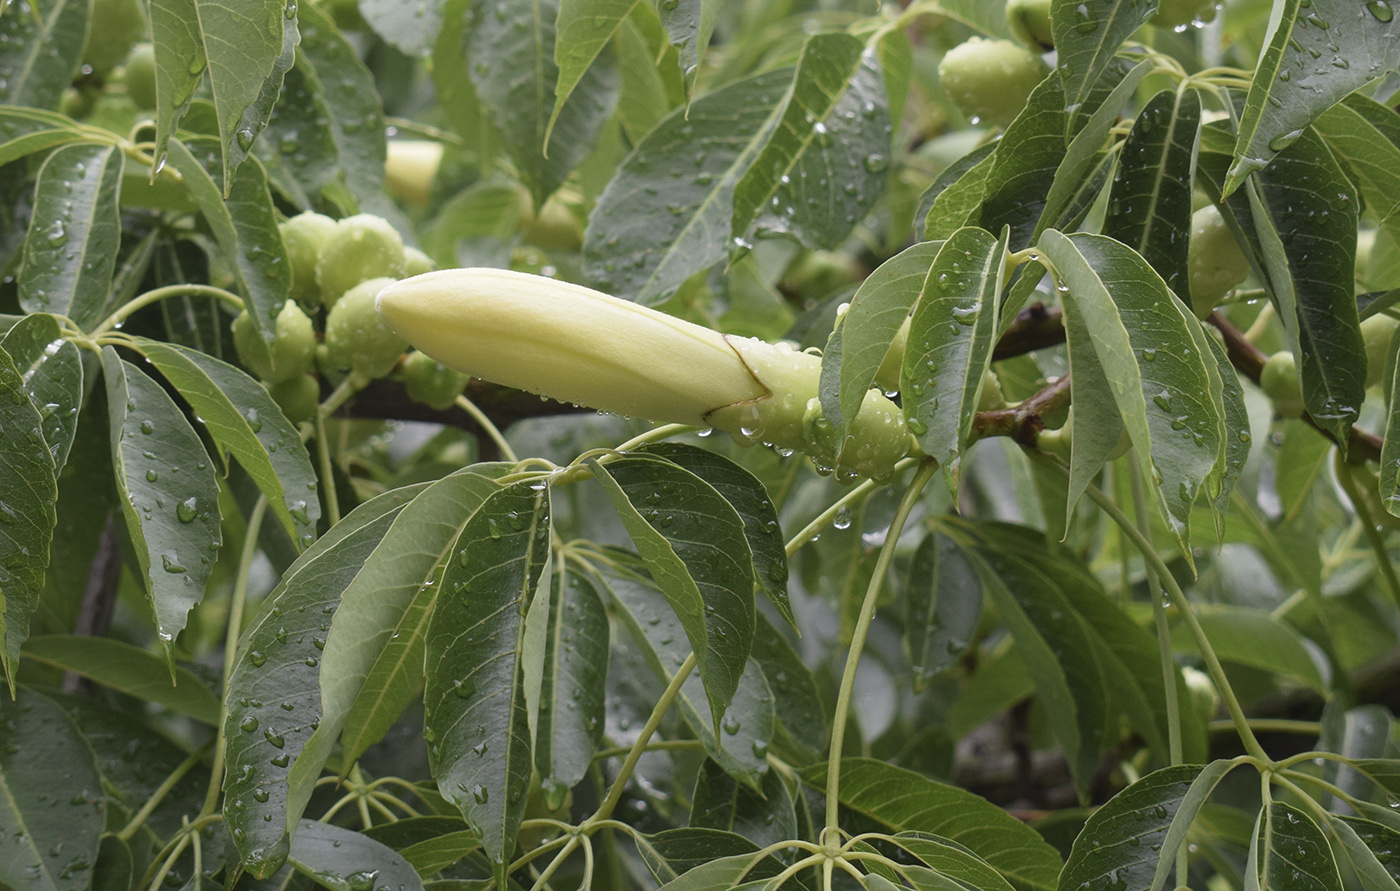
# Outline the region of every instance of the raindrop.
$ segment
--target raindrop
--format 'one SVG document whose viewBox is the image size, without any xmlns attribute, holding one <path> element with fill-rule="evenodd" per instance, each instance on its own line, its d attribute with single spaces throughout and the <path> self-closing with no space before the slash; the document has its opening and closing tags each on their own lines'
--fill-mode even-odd
<svg viewBox="0 0 1400 891">
<path fill-rule="evenodd" d="M 1383 23 L 1388 23 L 1392 21 L 1394 14 L 1391 4 L 1385 0 L 1371 0 L 1366 5 L 1367 10 L 1379 21 Z"/>
<path fill-rule="evenodd" d="M 190 523 L 196 518 L 198 505 L 196 497 L 192 496 L 177 505 L 177 517 L 181 523 Z"/>
</svg>

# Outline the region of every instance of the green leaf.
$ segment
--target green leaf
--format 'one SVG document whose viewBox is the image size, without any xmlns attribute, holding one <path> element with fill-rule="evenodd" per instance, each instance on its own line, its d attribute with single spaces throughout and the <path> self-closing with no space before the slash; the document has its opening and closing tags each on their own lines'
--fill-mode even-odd
<svg viewBox="0 0 1400 891">
<path fill-rule="evenodd" d="M 1196 609 L 1199 622 L 1218 657 L 1225 661 L 1254 666 L 1301 682 L 1321 694 L 1326 695 L 1328 688 L 1300 634 L 1268 611 L 1221 605 L 1200 605 Z M 1173 647 L 1184 650 L 1194 648 L 1191 637 L 1182 625 L 1173 630 Z"/>
<path fill-rule="evenodd" d="M 999 143 L 994 140 L 977 147 L 953 163 L 939 175 L 921 197 L 919 208 L 915 216 L 916 237 L 931 241 L 945 239 L 958 229 L 975 223 L 979 215 L 987 180 L 996 162 L 994 153 Z"/>
<path fill-rule="evenodd" d="M 1321 829 L 1306 812 L 1283 802 L 1275 801 L 1268 807 L 1262 830 L 1262 851 L 1255 864 L 1259 887 L 1284 891 L 1341 891 L 1343 886 L 1332 852 Z"/>
<path fill-rule="evenodd" d="M 324 11 L 311 4 L 298 5 L 297 19 L 302 39 L 298 53 L 297 69 L 303 72 L 313 96 L 323 98 L 337 154 L 339 172 L 349 195 L 337 194 L 337 202 L 347 206 L 347 213 L 356 209 L 356 204 L 377 212 L 387 205 L 382 192 L 385 160 L 387 152 L 383 112 L 373 76 L 361 61 L 355 49 L 339 31 Z M 303 128 L 309 122 L 301 119 Z"/>
<path fill-rule="evenodd" d="M 322 716 L 320 659 L 328 625 L 344 593 L 410 500 L 429 486 L 422 484 L 388 492 L 358 506 L 299 556 L 267 599 L 269 605 L 245 633 L 228 687 L 228 714 L 225 724 L 228 769 L 224 780 L 224 817 L 247 870 L 257 878 L 268 878 L 282 866 L 289 850 L 289 832 L 300 817 L 310 790 L 291 787 L 288 766 L 299 760 Z M 324 757 L 309 772 L 312 783 L 320 774 Z"/>
<path fill-rule="evenodd" d="M 602 63 L 589 66 L 573 88 L 573 101 L 563 106 L 550 128 L 551 113 L 556 104 L 556 85 L 561 71 L 555 62 L 556 22 L 560 0 L 535 0 L 523 9 L 516 0 L 479 0 L 470 9 L 471 22 L 466 41 L 469 70 L 478 94 L 502 132 L 521 179 L 529 189 L 538 209 L 585 157 L 612 110 L 617 94 L 617 75 Z"/>
<path fill-rule="evenodd" d="M 1076 508 L 1086 489 L 1097 480 L 1105 465 L 1118 449 L 1125 427 L 1113 387 L 1096 350 L 1096 344 L 1083 315 L 1078 312 L 1066 312 L 1063 317 L 1068 349 L 1073 399 L 1067 426 L 1072 435 L 1069 469 L 1070 473 L 1065 506 L 1065 529 L 1070 528 Z"/>
<path fill-rule="evenodd" d="M 262 95 L 265 83 L 274 78 L 274 96 L 282 75 L 275 70 L 283 53 L 287 27 L 283 0 L 250 0 L 236 5 L 223 0 L 152 0 L 149 7 L 156 58 L 157 126 L 155 153 L 157 160 L 165 158 L 168 145 L 207 71 L 218 124 L 222 194 L 230 194 L 237 164 L 235 149 L 246 157 L 272 103 Z"/>
<path fill-rule="evenodd" d="M 294 9 L 283 8 L 281 50 L 273 60 L 271 69 L 265 77 L 254 101 L 244 108 L 233 123 L 232 137 L 222 127 L 224 156 L 224 188 L 227 195 L 233 173 L 249 157 L 258 137 L 267 128 L 275 102 L 279 102 L 286 73 L 292 68 L 296 60 L 300 36 Z M 278 7 L 293 0 L 262 0 L 270 7 Z"/>
<path fill-rule="evenodd" d="M 53 702 L 28 688 L 20 688 L 15 699 L 0 695 L 0 882 L 17 891 L 85 891 L 91 879 L 103 826 L 103 785 L 91 751 L 68 716 Z"/>
<path fill-rule="evenodd" d="M 616 32 L 616 62 L 620 78 L 618 118 L 630 144 L 637 145 L 675 105 L 672 101 L 672 85 L 680 82 L 678 77 L 669 77 L 668 59 L 659 62 L 651 31 L 661 27 L 655 9 L 646 4 L 636 4 Z M 671 48 L 666 54 L 675 53 Z"/>
<path fill-rule="evenodd" d="M 263 386 L 239 369 L 196 350 L 143 338 L 134 341 L 132 347 L 146 357 L 170 382 L 193 409 L 219 448 L 230 451 L 261 489 L 292 540 L 301 549 L 313 542 L 320 513 L 317 477 L 301 439 Z"/>
<path fill-rule="evenodd" d="M 1183 802 L 1202 769 L 1199 765 L 1177 765 L 1156 771 L 1128 786 L 1091 815 L 1076 839 L 1059 882 L 1059 889 L 1084 889 L 1088 891 L 1107 891 L 1126 887 L 1139 889 L 1148 888 L 1161 863 L 1171 863 L 1183 839 L 1178 838 L 1174 846 L 1166 846 L 1168 833 Z"/>
<path fill-rule="evenodd" d="M 925 688 L 932 678 L 954 663 L 969 645 L 981 619 L 983 602 L 982 583 L 973 565 L 952 540 L 943 534 L 931 533 L 921 541 L 911 562 L 905 589 L 906 605 L 905 644 L 913 674 L 916 691 Z"/>
<path fill-rule="evenodd" d="M 708 47 L 716 22 L 725 0 L 669 0 L 658 4 L 658 14 L 672 45 L 678 50 L 678 59 L 688 92 L 694 82 L 699 65 Z"/>
<path fill-rule="evenodd" d="M 747 661 L 731 701 L 718 722 L 711 717 L 706 688 L 694 672 L 683 683 L 677 700 L 681 713 L 708 753 L 730 776 L 756 790 L 761 789 L 762 778 L 769 769 L 765 756 L 775 733 L 775 699 L 756 660 Z M 661 682 L 668 685 L 690 652 L 680 622 L 657 585 L 640 573 L 641 567 L 619 560 L 619 566 L 599 567 L 601 583 L 607 588 L 619 615 L 650 666 Z"/>
<path fill-rule="evenodd" d="M 285 74 L 281 90 L 262 137 L 254 143 L 254 151 L 267 173 L 270 186 L 301 209 L 312 209 L 328 186 L 337 182 L 343 185 L 345 177 L 340 168 L 341 161 L 333 115 L 326 96 L 305 53 L 299 53 L 295 63 Z"/>
<path fill-rule="evenodd" d="M 9 105 L 51 109 L 57 107 L 63 90 L 68 87 L 79 69 L 88 35 L 90 4 L 87 0 L 26 0 L 24 6 L 11 15 L 0 14 L 0 85 L 0 100 Z"/>
<path fill-rule="evenodd" d="M 947 888 L 946 879 L 953 879 L 964 887 L 979 889 L 983 891 L 1010 891 L 1011 886 L 996 870 L 975 854 L 955 842 L 922 832 L 901 832 L 894 836 L 890 841 L 916 857 L 939 874 L 928 878 L 932 880 L 925 884 L 915 884 L 921 888 Z"/>
<path fill-rule="evenodd" d="M 1233 166 L 1223 187 L 1226 196 L 1235 190 L 1248 175 L 1272 163 L 1329 107 L 1369 82 L 1400 66 L 1400 25 L 1389 2 L 1352 3 L 1345 0 L 1285 0 L 1274 9 L 1277 24 L 1271 23 L 1271 37 L 1258 62 L 1242 115 Z"/>
<path fill-rule="evenodd" d="M 688 875 L 698 870 L 704 871 L 709 863 L 733 857 L 745 857 L 750 865 L 748 879 L 770 878 L 780 872 L 785 865 L 772 856 L 760 857 L 758 846 L 737 833 L 707 828 L 688 827 L 666 830 L 636 839 L 638 853 L 658 882 L 672 881 L 679 875 Z"/>
<path fill-rule="evenodd" d="M 664 118 L 625 160 L 598 200 L 585 234 L 584 271 L 590 281 L 606 292 L 647 305 L 656 305 L 672 295 L 687 279 L 725 259 L 730 245 L 730 224 L 735 186 L 767 138 L 774 112 L 792 75 L 789 70 L 776 70 L 741 80 L 697 99 L 687 110 L 677 109 Z"/>
<path fill-rule="evenodd" d="M 1058 58 L 1058 69 L 1063 91 L 1066 133 L 1072 135 L 1077 116 L 1082 112 L 1093 111 L 1091 96 L 1120 46 L 1155 13 L 1157 4 L 1151 0 L 1053 0 L 1051 14 L 1052 29 Z"/>
<path fill-rule="evenodd" d="M 792 235 L 809 248 L 835 248 L 872 209 L 884 190 L 889 163 L 891 125 L 887 96 L 876 53 L 866 51 L 863 41 L 846 33 L 816 33 L 806 40 L 792 85 L 772 135 L 735 188 L 731 235 L 745 239 L 751 230 Z"/>
<path fill-rule="evenodd" d="M 594 460 L 587 462 L 609 498 L 652 575 L 678 617 L 695 655 L 716 729 L 738 686 L 752 645 L 755 619 L 753 557 L 744 533 L 744 521 L 722 495 L 700 477 L 668 461 L 645 457 L 623 457 L 605 466 Z"/>
<path fill-rule="evenodd" d="M 61 147 L 50 154 L 39 173 L 35 201 L 18 277 L 20 305 L 29 312 L 49 312 L 69 317 L 82 329 L 92 327 L 103 317 L 112 281 L 121 234 L 117 197 L 123 169 L 123 154 L 115 145 L 75 144 Z"/>
<path fill-rule="evenodd" d="M 358 7 L 361 14 L 376 34 L 405 54 L 411 56 L 426 56 L 432 48 L 434 38 L 442 28 L 445 0 L 412 0 L 408 4 L 398 0 L 362 0 Z"/>
<path fill-rule="evenodd" d="M 692 800 L 689 826 L 693 828 L 711 828 L 736 833 L 761 847 L 798 837 L 797 820 L 792 797 L 777 771 L 770 771 L 763 776 L 761 792 L 755 791 L 729 777 L 723 767 L 712 760 L 706 759 L 697 777 Z"/>
<path fill-rule="evenodd" d="M 967 195 L 968 202 L 980 201 L 980 216 L 971 221 L 989 232 L 1000 232 L 1003 226 L 1010 225 L 1012 233 L 1008 248 L 1015 252 L 1028 246 L 1046 205 L 1047 197 L 1067 150 L 1066 136 L 1067 118 L 1064 108 L 1064 95 L 1059 79 L 1052 75 L 1040 83 L 1031 94 L 1024 109 L 1008 126 L 994 153 L 981 195 Z"/>
<path fill-rule="evenodd" d="M 1035 831 L 999 807 L 974 794 L 884 762 L 858 758 L 844 758 L 841 763 L 840 804 L 897 831 L 917 831 L 949 839 L 967 848 L 1021 888 L 1054 889 L 1061 866 L 1059 855 Z M 826 764 L 809 767 L 802 774 L 804 781 L 820 790 L 824 788 Z"/>
<path fill-rule="evenodd" d="M 0 106 L 0 166 L 19 158 L 42 151 L 52 146 L 81 139 L 83 134 L 75 128 L 74 121 L 65 115 L 37 108 L 7 106 Z M 5 26 L 11 24 L 0 15 L 0 33 L 4 33 Z"/>
<path fill-rule="evenodd" d="M 604 48 L 637 4 L 639 0 L 558 0 L 558 10 L 555 24 L 554 61 L 558 71 L 554 102 L 546 129 L 545 142 L 549 143 L 549 136 L 565 104 Z"/>
<path fill-rule="evenodd" d="M 1383 889 L 1400 888 L 1400 860 L 1394 855 L 1400 842 L 1400 832 L 1379 823 L 1354 817 L 1337 816 L 1329 821 L 1328 828 L 1338 836 L 1342 850 L 1337 852 L 1347 855 L 1347 861 L 1365 887 Z"/>
<path fill-rule="evenodd" d="M 1387 421 L 1378 470 L 1378 490 L 1382 503 L 1387 511 L 1394 516 L 1400 516 L 1400 412 L 1390 412 Z M 1400 399 L 1400 374 L 1394 374 L 1393 368 L 1391 379 L 1386 389 L 1392 405 L 1400 405 L 1395 399 Z"/>
<path fill-rule="evenodd" d="M 480 840 L 468 830 L 459 830 L 439 835 L 405 847 L 398 853 L 421 875 L 430 876 L 454 864 L 480 847 Z"/>
<path fill-rule="evenodd" d="M 540 483 L 527 481 L 499 489 L 484 500 L 462 529 L 443 573 L 441 594 L 427 633 L 427 684 L 424 692 L 425 730 L 431 768 L 442 794 L 456 805 L 477 836 L 501 883 L 525 807 L 532 766 L 530 736 L 526 713 L 522 652 L 526 610 L 550 557 L 549 496 Z"/>
<path fill-rule="evenodd" d="M 83 358 L 78 347 L 70 341 L 61 340 L 60 325 L 54 316 L 36 313 L 22 318 L 0 340 L 0 346 L 14 361 L 25 389 L 42 420 L 41 433 L 54 462 L 56 477 L 65 465 L 75 437 L 84 390 Z"/>
<path fill-rule="evenodd" d="M 937 7 L 939 12 L 964 23 L 986 34 L 1000 38 L 1011 38 L 1012 36 L 1007 26 L 1004 11 L 1005 3 L 1000 0 L 939 0 Z"/>
<path fill-rule="evenodd" d="M 101 839 L 96 864 L 94 865 L 91 891 L 130 891 L 131 887 L 139 878 L 135 873 L 136 867 L 129 845 L 116 835 L 104 835 Z"/>
<path fill-rule="evenodd" d="M 1323 141 L 1310 128 L 1258 175 L 1248 195 L 1254 230 L 1262 250 L 1265 278 L 1299 366 L 1305 406 L 1315 422 L 1346 449 L 1349 431 L 1357 416 L 1364 396 L 1365 354 L 1354 297 L 1355 249 L 1359 207 L 1354 188 Z"/>
<path fill-rule="evenodd" d="M 396 891 L 422 891 L 423 885 L 419 875 L 407 861 L 386 846 L 355 831 L 321 821 L 301 820 L 298 826 L 288 859 L 294 868 L 328 887 L 353 887 L 368 884 L 378 887 L 379 881 Z"/>
<path fill-rule="evenodd" d="M 1313 126 L 1336 158 L 1343 163 L 1368 208 L 1375 216 L 1379 226 L 1393 237 L 1400 237 L 1400 170 L 1400 115 L 1386 106 L 1360 94 L 1353 94 L 1324 112 Z"/>
<path fill-rule="evenodd" d="M 539 699 L 539 716 L 535 739 L 535 762 L 546 797 L 556 802 L 583 779 L 604 736 L 606 681 L 609 652 L 610 630 L 606 609 L 594 585 L 574 567 L 566 563 L 556 567 Z"/>
<path fill-rule="evenodd" d="M 1190 511 L 1218 457 L 1223 420 L 1221 406 L 1211 398 L 1211 387 L 1220 388 L 1214 357 L 1199 343 L 1200 325 L 1145 261 L 1129 248 L 1107 237 L 1081 233 L 1067 237 L 1049 229 L 1037 244 L 1056 267 L 1061 282 L 1070 289 L 1063 299 L 1070 313 L 1080 313 L 1099 363 L 1112 388 L 1122 419 L 1137 450 L 1144 476 L 1154 483 L 1166 522 L 1182 548 L 1187 548 Z"/>
<path fill-rule="evenodd" d="M 787 591 L 789 573 L 785 541 L 776 510 L 761 481 L 742 466 L 714 452 L 680 443 L 653 443 L 642 446 L 638 451 L 663 458 L 701 478 L 726 500 L 742 520 L 744 535 L 753 557 L 753 572 L 759 586 L 787 622 L 796 627 Z"/>
<path fill-rule="evenodd" d="M 716 891 L 720 889 L 738 888 L 737 884 L 749 871 L 755 859 L 751 852 L 707 861 L 661 886 L 660 891 Z"/>
<path fill-rule="evenodd" d="M 1227 514 L 1234 485 L 1243 472 L 1251 450 L 1252 437 L 1242 384 L 1223 347 L 1211 336 L 1205 339 L 1214 356 L 1222 383 L 1222 400 L 1226 433 L 1223 443 L 1223 452 L 1217 463 L 1219 491 L 1215 497 L 1213 506 L 1217 517 L 1217 537 L 1222 536 L 1223 517 Z"/>
<path fill-rule="evenodd" d="M 270 345 L 275 333 L 274 319 L 288 298 L 291 283 L 290 270 L 264 172 L 256 161 L 242 165 L 232 180 L 226 201 L 208 171 L 217 157 L 218 145 L 213 139 L 198 137 L 186 141 L 172 140 L 169 147 L 169 162 L 184 178 L 230 267 L 246 308 L 265 341 Z"/>
<path fill-rule="evenodd" d="M 896 336 L 926 286 L 926 278 L 944 242 L 935 241 L 915 244 L 885 262 L 863 281 L 829 337 L 822 356 L 822 370 L 819 392 L 823 413 L 838 430 L 843 441 Z"/>
<path fill-rule="evenodd" d="M 758 663 L 772 693 L 780 738 L 786 749 L 801 756 L 801 760 L 793 763 L 809 763 L 821 758 L 827 743 L 827 721 L 826 712 L 815 679 L 787 638 L 760 611 L 751 656 Z"/>
<path fill-rule="evenodd" d="M 29 638 L 21 653 L 30 660 L 77 673 L 94 681 L 145 701 L 155 703 L 210 725 L 218 724 L 220 704 L 217 697 L 193 672 L 178 666 L 172 675 L 164 659 L 144 649 L 112 638 L 62 635 L 43 635 Z"/>
<path fill-rule="evenodd" d="M 1200 124 L 1200 99 L 1196 90 L 1164 90 L 1156 94 L 1141 111 L 1121 149 L 1102 232 L 1131 247 L 1152 266 L 1176 295 L 1189 302 L 1188 248 L 1191 219 L 1194 155 Z"/>
<path fill-rule="evenodd" d="M 189 610 L 202 599 L 221 540 L 218 480 L 202 443 L 180 409 L 162 387 L 136 367 L 120 359 L 112 347 L 103 347 L 102 360 L 108 405 L 112 460 L 127 533 L 134 547 L 139 578 L 154 612 L 157 632 L 168 661 L 173 658 L 174 639 L 184 627 Z"/>
<path fill-rule="evenodd" d="M 901 375 L 900 390 L 909 427 L 925 454 L 939 461 L 951 491 L 957 490 L 962 454 L 969 441 L 985 374 L 990 365 L 998 324 L 998 304 L 1004 281 L 1007 242 L 979 229 L 968 227 L 957 231 L 944 243 L 925 280 L 923 292 L 913 315 Z"/>
</svg>

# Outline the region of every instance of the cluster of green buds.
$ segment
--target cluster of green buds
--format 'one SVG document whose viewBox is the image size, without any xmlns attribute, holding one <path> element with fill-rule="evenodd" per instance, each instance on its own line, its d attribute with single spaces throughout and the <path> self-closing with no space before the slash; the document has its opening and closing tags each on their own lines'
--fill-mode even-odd
<svg viewBox="0 0 1400 891">
<path fill-rule="evenodd" d="M 263 340 L 246 310 L 233 323 L 234 345 L 245 368 L 262 380 L 290 420 L 306 421 L 316 409 L 321 391 L 316 369 L 331 375 L 349 371 L 365 382 L 399 372 L 410 397 L 440 410 L 451 405 L 467 381 L 467 376 L 447 370 L 424 355 L 402 355 L 409 345 L 382 321 L 373 306 L 378 291 L 400 279 L 430 271 L 434 263 L 422 252 L 404 245 L 398 232 L 383 218 L 365 213 L 338 220 L 310 211 L 285 220 L 280 227 L 292 274 L 291 297 L 278 312 L 271 347 Z"/>
<path fill-rule="evenodd" d="M 728 335 L 580 286 L 535 275 L 498 269 L 455 269 L 421 275 L 384 287 L 375 299 L 378 312 L 391 328 L 428 356 L 460 372 L 562 401 L 623 415 L 722 430 L 743 444 L 767 443 L 782 451 L 801 450 L 819 466 L 844 478 L 889 476 L 898 461 L 918 449 L 898 406 L 877 391 L 869 391 L 844 440 L 822 413 L 818 396 L 821 359 L 787 345 Z"/>
</svg>

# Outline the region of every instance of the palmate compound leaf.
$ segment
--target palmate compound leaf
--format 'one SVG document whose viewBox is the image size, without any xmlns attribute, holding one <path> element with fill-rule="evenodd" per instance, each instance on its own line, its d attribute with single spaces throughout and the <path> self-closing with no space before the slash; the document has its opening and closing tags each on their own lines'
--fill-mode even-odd
<svg viewBox="0 0 1400 891">
<path fill-rule="evenodd" d="M 1244 182 L 1246 177 L 1276 160 L 1308 127 L 1333 104 L 1400 65 L 1400 23 L 1391 0 L 1352 2 L 1348 0 L 1285 0 L 1275 8 L 1276 24 L 1271 23 L 1271 38 L 1258 63 L 1241 119 L 1234 160 L 1223 188 L 1228 195 Z"/>
<path fill-rule="evenodd" d="M 957 492 L 962 453 L 969 439 L 986 371 L 990 366 L 998 325 L 999 298 L 1004 284 L 1007 233 L 1000 240 L 983 230 L 968 226 L 950 235 L 935 259 L 912 317 L 900 380 L 905 416 L 924 453 L 941 463 L 950 491 Z"/>
<path fill-rule="evenodd" d="M 322 650 L 328 627 L 342 596 L 407 504 L 429 487 L 426 483 L 390 491 L 358 506 L 299 556 L 267 599 L 268 605 L 245 633 L 228 687 L 225 730 L 228 769 L 225 776 L 224 818 L 246 868 L 254 877 L 267 878 L 281 867 L 290 848 L 289 830 L 296 825 L 310 792 L 290 786 L 289 766 L 300 758 L 323 715 L 320 683 Z M 315 782 L 325 758 L 312 770 L 305 770 Z"/>
<path fill-rule="evenodd" d="M 133 348 L 144 355 L 171 383 L 199 417 L 219 448 L 231 452 L 269 500 L 271 507 L 298 548 L 305 548 L 313 541 L 320 512 L 317 477 L 298 434 L 263 386 L 239 369 L 199 351 L 173 344 L 142 338 L 133 342 Z"/>
<path fill-rule="evenodd" d="M 592 284 L 609 293 L 647 305 L 656 305 L 672 295 L 688 278 L 724 260 L 730 247 L 730 224 L 735 186 L 762 147 L 773 125 L 774 111 L 792 77 L 791 71 L 783 68 L 740 80 L 695 100 L 687 110 L 677 109 L 662 120 L 625 159 L 599 199 L 585 234 L 584 254 L 585 272 Z"/>
<path fill-rule="evenodd" d="M 1143 474 L 1155 486 L 1164 520 L 1187 555 L 1190 511 L 1219 460 L 1224 424 L 1219 371 L 1197 321 L 1144 260 L 1131 249 L 1108 237 L 1082 233 L 1066 236 L 1049 229 L 1037 245 L 1054 265 L 1060 281 L 1068 290 L 1062 295 L 1068 313 L 1079 314 L 1089 335 L 1088 342 L 1111 387 L 1121 418 L 1137 451 Z"/>
<path fill-rule="evenodd" d="M 134 365 L 121 360 L 110 345 L 101 351 L 108 406 L 112 462 L 126 530 L 135 551 L 139 578 L 155 615 L 156 629 L 168 661 L 173 659 L 174 639 L 185 626 L 189 610 L 202 599 L 221 541 L 218 481 L 210 457 L 182 411 L 162 387 Z"/>
<path fill-rule="evenodd" d="M 883 263 L 861 283 L 828 339 L 823 351 L 819 396 L 825 416 L 840 432 L 842 442 L 900 329 L 925 288 L 925 280 L 943 244 L 942 239 L 913 245 Z"/>
<path fill-rule="evenodd" d="M 694 671 L 683 683 L 677 700 L 682 716 L 704 746 L 707 755 L 721 765 L 730 776 L 758 791 L 769 768 L 765 757 L 774 737 L 776 710 L 773 692 L 756 658 L 746 661 L 736 691 L 719 721 L 712 719 L 708 691 Z M 600 583 L 609 594 L 619 616 L 645 660 L 662 683 L 669 683 L 691 650 L 678 616 L 657 584 L 645 575 L 646 568 L 634 556 L 617 554 L 610 565 L 595 567 Z"/>
<path fill-rule="evenodd" d="M 672 462 L 647 456 L 624 456 L 604 465 L 594 459 L 588 462 L 637 548 L 650 573 L 672 607 L 693 650 L 716 730 L 740 683 L 753 643 L 755 620 L 753 553 L 746 539 L 744 521 L 720 492 L 690 471 Z"/>
<path fill-rule="evenodd" d="M 438 602 L 427 632 L 427 683 L 424 691 L 425 729 L 430 766 L 442 794 L 458 807 L 491 862 L 499 884 L 504 884 L 505 870 L 524 813 L 532 769 L 532 759 L 526 688 L 526 613 L 543 579 L 548 583 L 551 554 L 549 496 L 543 481 L 522 481 L 491 493 L 469 517 L 447 558 Z"/>
<path fill-rule="evenodd" d="M 1054 890 L 1061 865 L 1058 853 L 1033 830 L 999 807 L 970 792 L 884 762 L 859 758 L 844 758 L 841 763 L 840 804 L 897 832 L 916 831 L 950 840 L 967 848 L 1020 888 Z M 819 763 L 802 771 L 803 781 L 820 791 L 824 788 L 827 766 Z"/>
<path fill-rule="evenodd" d="M 35 193 L 35 206 L 30 221 L 17 281 L 21 306 L 29 312 L 49 312 L 68 317 L 83 330 L 96 325 L 105 311 L 121 236 L 117 197 L 123 169 L 123 153 L 115 146 L 78 143 L 61 147 L 49 155 L 40 171 Z"/>
<path fill-rule="evenodd" d="M 29 688 L 20 688 L 15 698 L 0 695 L 0 883 L 17 891 L 84 891 L 92 879 L 103 823 L 103 784 L 91 750 L 69 716 L 52 701 Z"/>
</svg>

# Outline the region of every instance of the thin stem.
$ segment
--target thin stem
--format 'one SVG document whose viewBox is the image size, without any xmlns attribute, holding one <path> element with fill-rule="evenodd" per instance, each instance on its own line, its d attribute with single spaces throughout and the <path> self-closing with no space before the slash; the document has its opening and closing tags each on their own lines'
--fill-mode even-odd
<svg viewBox="0 0 1400 891">
<path fill-rule="evenodd" d="M 124 842 L 130 840 L 175 786 L 194 766 L 200 762 L 209 749 L 208 744 L 190 755 L 174 769 L 171 773 L 154 791 L 138 812 L 134 814 L 127 824 L 116 836 Z"/>
<path fill-rule="evenodd" d="M 198 296 L 209 297 L 220 300 L 238 310 L 244 309 L 244 304 L 241 298 L 225 289 L 199 284 L 177 284 L 154 289 L 138 296 L 119 308 L 95 328 L 91 333 L 91 337 L 95 338 L 117 327 L 136 311 L 164 299 L 181 296 Z"/>
<path fill-rule="evenodd" d="M 1249 719 L 1250 727 L 1259 732 L 1292 733 L 1309 736 L 1318 736 L 1321 731 L 1321 723 L 1317 722 L 1282 719 Z M 1208 722 L 1207 729 L 1210 733 L 1222 732 L 1235 729 L 1233 722 L 1224 720 Z"/>
<path fill-rule="evenodd" d="M 700 750 L 705 746 L 700 740 L 664 740 L 647 745 L 645 750 L 649 752 L 662 751 L 677 751 Z M 598 751 L 593 757 L 594 760 L 602 760 L 627 754 L 632 750 L 633 746 L 619 746 Z"/>
<path fill-rule="evenodd" d="M 678 668 L 653 710 L 622 766 L 606 798 L 586 824 L 609 818 L 621 799 L 624 789 L 653 735 L 678 694 L 683 683 L 696 666 L 696 658 L 693 651 Z"/>
<path fill-rule="evenodd" d="M 613 451 L 620 452 L 626 452 L 636 448 L 641 445 L 652 442 L 663 440 L 673 436 L 701 429 L 690 425 L 673 423 L 659 426 L 630 439 L 616 447 Z"/>
<path fill-rule="evenodd" d="M 237 654 L 237 644 L 241 633 L 242 617 L 246 596 L 251 565 L 257 552 L 259 532 L 267 509 L 267 499 L 260 495 L 249 515 L 230 604 L 227 624 L 223 668 L 223 689 L 227 690 Z M 214 763 L 211 771 L 210 782 L 200 813 L 201 817 L 213 814 L 222 784 L 225 763 L 225 725 L 227 717 L 227 704 L 221 703 L 214 749 Z"/>
<path fill-rule="evenodd" d="M 786 555 L 790 558 L 805 544 L 817 536 L 826 526 L 830 525 L 841 510 L 857 503 L 884 484 L 868 479 L 860 483 L 823 511 L 790 539 L 785 547 Z M 904 458 L 894 466 L 896 474 L 918 462 L 918 458 Z"/>
<path fill-rule="evenodd" d="M 1258 341 L 1263 337 L 1274 318 L 1274 309 L 1272 303 L 1265 303 L 1253 322 L 1243 335 L 1244 340 L 1253 345 L 1257 345 Z"/>
<path fill-rule="evenodd" d="M 482 429 L 495 444 L 503 459 L 512 463 L 517 463 L 519 459 L 500 431 L 484 412 L 462 393 L 456 397 L 456 404 L 466 412 Z"/>
<path fill-rule="evenodd" d="M 325 495 L 328 525 L 333 526 L 339 521 L 340 514 L 332 461 L 325 423 L 328 414 L 322 406 L 314 415 L 315 432 L 322 487 Z"/>
<path fill-rule="evenodd" d="M 925 458 L 921 463 L 896 509 L 874 567 L 853 634 L 841 680 L 833 722 L 826 783 L 826 824 L 820 840 L 823 845 L 833 844 L 840 831 L 838 822 L 840 767 L 845 728 L 850 707 L 857 669 L 883 583 L 905 524 L 926 485 L 938 469 L 937 461 Z"/>
<path fill-rule="evenodd" d="M 1360 521 L 1361 529 L 1365 535 L 1373 551 L 1381 574 L 1394 601 L 1400 605 L 1400 581 L 1392 564 L 1382 535 L 1365 495 L 1361 490 L 1349 467 L 1338 450 L 1334 455 L 1335 474 L 1352 505 Z"/>
<path fill-rule="evenodd" d="M 1175 659 L 1172 648 L 1167 615 L 1163 603 L 1161 583 L 1155 573 L 1147 573 L 1167 707 L 1169 756 L 1171 766 L 1183 763 L 1183 751 L 1180 723 L 1180 707 L 1176 682 Z M 1128 461 L 1132 496 L 1139 532 L 1145 537 L 1149 536 L 1151 527 L 1147 501 L 1139 466 L 1135 456 Z M 1179 868 L 1178 873 L 1179 884 L 1184 884 L 1185 872 Z"/>
<path fill-rule="evenodd" d="M 1230 715 L 1246 751 L 1265 766 L 1273 763 L 1255 737 L 1248 721 L 1213 649 L 1180 587 L 1151 543 L 1107 495 L 1095 485 L 1089 485 L 1085 493 L 1125 532 L 1142 555 L 1149 570 L 1156 575 L 1167 590 L 1200 653 Z M 1041 453 L 1028 451 L 1028 457 L 1068 478 L 1068 471 L 1061 462 Z"/>
</svg>

